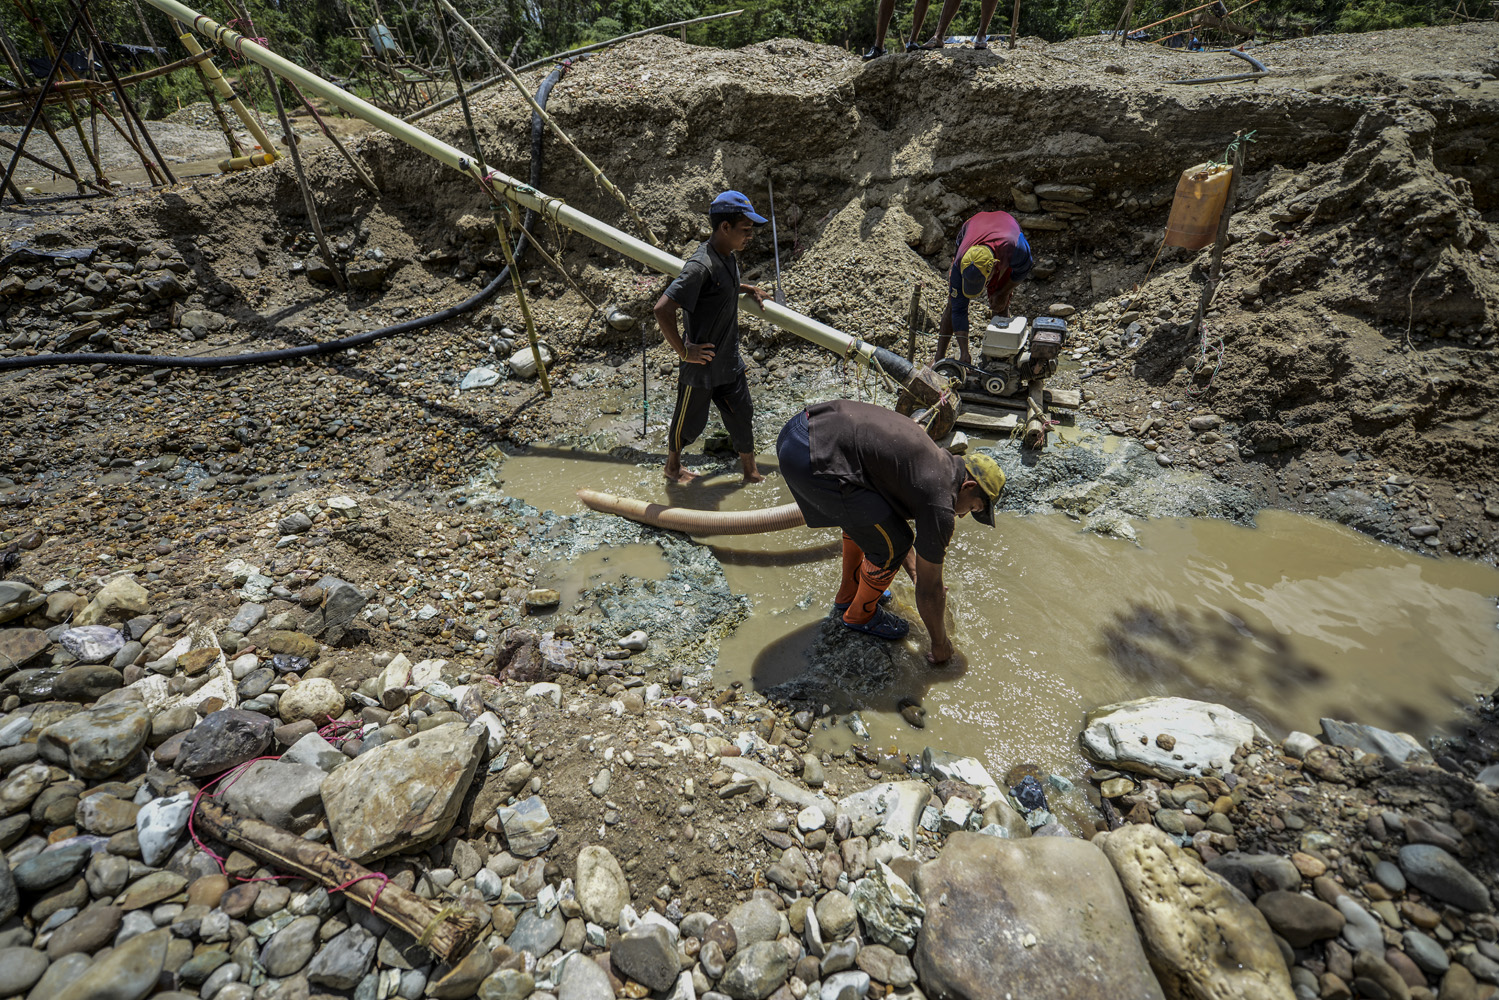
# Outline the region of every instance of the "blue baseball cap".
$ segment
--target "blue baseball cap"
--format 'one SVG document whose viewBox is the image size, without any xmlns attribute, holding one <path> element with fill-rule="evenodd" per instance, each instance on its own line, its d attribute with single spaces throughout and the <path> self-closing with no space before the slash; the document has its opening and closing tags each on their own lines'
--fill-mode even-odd
<svg viewBox="0 0 1499 1000">
<path fill-rule="evenodd" d="M 715 197 L 709 206 L 709 214 L 743 213 L 753 224 L 764 224 L 769 220 L 755 213 L 751 202 L 743 193 L 733 190 L 727 190 Z"/>
</svg>

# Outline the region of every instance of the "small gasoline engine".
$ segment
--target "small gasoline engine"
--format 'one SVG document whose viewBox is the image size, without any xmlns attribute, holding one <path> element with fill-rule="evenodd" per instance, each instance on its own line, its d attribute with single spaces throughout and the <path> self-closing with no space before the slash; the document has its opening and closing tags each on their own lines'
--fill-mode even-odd
<svg viewBox="0 0 1499 1000">
<path fill-rule="evenodd" d="M 979 352 L 978 364 L 967 365 L 952 357 L 941 359 L 933 367 L 935 373 L 948 379 L 958 391 L 980 391 L 993 397 L 1011 397 L 1025 392 L 1029 381 L 1052 376 L 1057 371 L 1057 360 L 1067 340 L 1067 323 L 1058 317 L 1039 317 L 1028 323 L 1026 316 L 995 317 L 987 327 Z"/>
</svg>

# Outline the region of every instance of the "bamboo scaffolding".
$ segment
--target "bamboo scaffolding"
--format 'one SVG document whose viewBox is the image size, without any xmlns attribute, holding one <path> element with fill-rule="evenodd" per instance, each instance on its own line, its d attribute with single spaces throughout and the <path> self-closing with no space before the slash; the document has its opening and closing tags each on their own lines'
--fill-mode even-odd
<svg viewBox="0 0 1499 1000">
<path fill-rule="evenodd" d="M 88 92 L 103 93 L 113 89 L 111 84 L 100 81 L 85 79 L 75 79 L 55 82 L 47 96 L 47 103 L 61 103 L 62 95 Z M 147 70 L 121 77 L 120 84 L 128 86 L 177 71 L 207 59 L 208 53 L 191 56 Z M 39 89 L 34 87 L 24 87 L 19 89 L 0 91 L 0 101 L 13 101 L 23 98 L 33 98 L 39 94 Z"/>
<path fill-rule="evenodd" d="M 95 143 L 91 146 L 84 132 L 77 106 L 70 95 L 65 95 L 65 104 L 81 146 L 95 173 L 96 179 L 101 185 L 112 187 L 95 150 L 97 143 L 97 131 L 95 131 Z M 16 6 L 33 25 L 50 59 L 57 58 L 61 51 L 55 44 L 44 24 L 31 6 L 21 0 L 15 0 Z M 97 109 L 97 99 L 88 95 L 89 105 Z M 71 73 L 64 63 L 63 74 Z M 111 117 L 111 122 L 118 130 L 118 125 Z M 136 151 L 140 152 L 134 143 L 129 143 Z M 57 146 L 62 149 L 60 141 Z"/>
<path fill-rule="evenodd" d="M 519 78 L 467 20 L 462 17 L 449 0 L 434 0 L 441 10 L 446 10 L 470 35 L 491 60 L 514 85 L 532 109 L 552 130 L 555 135 L 585 166 L 599 185 L 619 202 L 644 234 L 648 242 L 657 247 L 661 245 L 660 240 L 624 194 L 582 150 L 576 145 L 555 120 L 535 99 Z M 446 48 L 446 33 L 443 34 Z"/>
<path fill-rule="evenodd" d="M 61 142 L 54 128 L 46 116 L 42 114 L 40 123 L 53 142 L 69 169 L 64 173 L 74 181 L 80 194 L 84 191 L 81 176 L 66 148 Z M 5 62 L 10 68 L 19 84 L 24 78 L 7 34 L 0 38 Z M 9 188 L 20 203 L 25 201 L 24 197 L 15 185 L 11 184 Z"/>
<path fill-rule="evenodd" d="M 18 201 L 24 201 L 20 191 L 12 183 L 14 171 L 20 157 L 20 153 L 36 124 L 37 119 L 42 116 L 43 100 L 39 96 L 32 109 L 27 122 L 17 142 L 17 148 L 13 154 L 5 171 L 2 187 L 10 190 Z M 62 50 L 55 56 L 46 80 L 41 89 L 44 94 L 56 78 L 64 61 Z M 81 14 L 75 16 L 66 36 L 62 47 L 63 51 L 77 32 L 81 22 Z"/>
<path fill-rule="evenodd" d="M 342 155 L 356 173 L 362 185 L 372 194 L 377 196 L 382 193 L 362 163 L 358 161 L 326 123 L 307 98 L 294 82 L 286 81 L 287 85 L 309 113 L 324 134 Z"/>
<path fill-rule="evenodd" d="M 84 29 L 97 52 L 99 60 L 110 80 L 127 122 L 134 121 L 156 161 L 167 183 L 176 183 L 176 179 L 162 154 L 156 146 L 150 132 L 126 90 L 122 85 L 93 22 L 89 9 L 79 0 L 73 0 L 73 6 L 81 16 Z"/>
<path fill-rule="evenodd" d="M 510 271 L 510 283 L 517 296 L 543 395 L 550 397 L 552 393 L 534 322 L 520 277 L 517 263 L 510 245 L 510 237 L 504 205 L 484 178 L 480 176 L 480 184 L 492 201 L 492 213 L 503 253 Z M 442 48 L 449 64 L 456 91 L 460 95 L 463 114 L 477 162 L 484 163 L 481 148 L 469 101 L 464 94 L 463 81 L 442 18 L 442 8 L 448 5 L 442 0 L 432 0 L 437 18 Z"/>
<path fill-rule="evenodd" d="M 616 37 L 605 41 L 543 57 L 515 69 L 514 73 L 520 73 L 548 63 L 593 51 L 638 37 L 696 24 L 741 15 L 743 10 L 733 10 L 666 24 Z M 411 123 L 458 102 L 460 96 L 455 95 L 438 101 L 405 117 L 404 122 Z M 470 97 L 507 80 L 505 74 L 498 74 L 471 86 L 466 93 Z"/>
</svg>

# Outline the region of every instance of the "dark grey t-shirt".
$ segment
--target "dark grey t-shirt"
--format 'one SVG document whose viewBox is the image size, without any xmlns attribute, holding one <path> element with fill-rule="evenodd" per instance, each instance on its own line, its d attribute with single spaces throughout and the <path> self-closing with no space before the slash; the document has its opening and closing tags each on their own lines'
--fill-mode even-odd
<svg viewBox="0 0 1499 1000">
<path fill-rule="evenodd" d="M 740 284 L 737 264 L 732 254 L 722 255 L 705 241 L 685 263 L 682 271 L 666 289 L 665 295 L 679 305 L 685 314 L 682 330 L 684 344 L 713 344 L 716 354 L 708 365 L 679 363 L 679 378 L 683 384 L 698 387 L 711 387 L 735 382 L 745 367 L 740 356 L 737 305 Z"/>
</svg>

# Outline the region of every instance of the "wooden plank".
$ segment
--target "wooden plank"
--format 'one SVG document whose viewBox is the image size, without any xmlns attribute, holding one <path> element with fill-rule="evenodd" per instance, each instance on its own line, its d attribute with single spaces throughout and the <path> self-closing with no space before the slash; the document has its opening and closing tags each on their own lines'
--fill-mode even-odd
<svg viewBox="0 0 1499 1000">
<path fill-rule="evenodd" d="M 1010 432 L 1019 424 L 1019 418 L 1017 414 L 1008 414 L 1002 417 L 989 416 L 965 411 L 957 416 L 956 425 L 962 428 L 993 432 Z"/>
<path fill-rule="evenodd" d="M 1026 406 L 1025 396 L 1005 397 L 996 397 L 980 392 L 960 392 L 960 398 L 965 402 L 965 410 L 970 404 L 1005 409 L 1025 410 Z M 1046 405 L 1064 409 L 1077 409 L 1082 403 L 1080 390 L 1046 388 L 1043 393 Z"/>
</svg>

